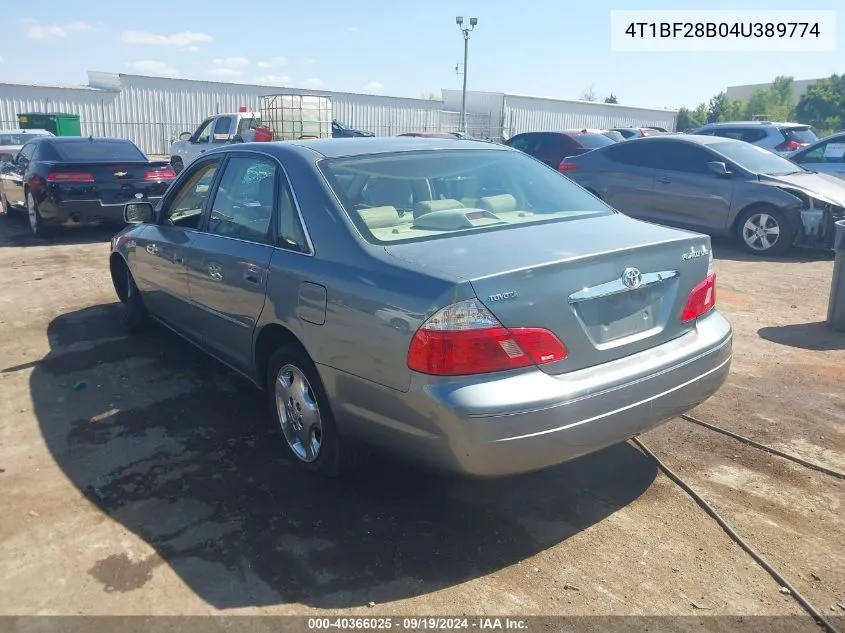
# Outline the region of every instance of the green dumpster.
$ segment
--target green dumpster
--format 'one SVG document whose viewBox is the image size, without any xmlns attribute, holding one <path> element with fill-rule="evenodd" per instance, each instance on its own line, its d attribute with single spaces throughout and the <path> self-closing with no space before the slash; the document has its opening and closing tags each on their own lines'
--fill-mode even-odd
<svg viewBox="0 0 845 633">
<path fill-rule="evenodd" d="M 64 113 L 39 113 L 19 113 L 17 116 L 20 129 L 43 129 L 51 132 L 57 136 L 81 136 L 80 115 Z"/>
</svg>

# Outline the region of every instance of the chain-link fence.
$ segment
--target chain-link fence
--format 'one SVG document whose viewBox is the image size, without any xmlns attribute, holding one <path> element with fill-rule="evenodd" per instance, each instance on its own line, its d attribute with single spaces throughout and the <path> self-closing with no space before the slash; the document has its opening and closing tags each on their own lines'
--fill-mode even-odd
<svg viewBox="0 0 845 633">
<path fill-rule="evenodd" d="M 129 139 L 136 143 L 145 153 L 154 158 L 169 157 L 171 144 L 184 132 L 193 133 L 202 121 L 172 121 L 150 122 L 91 120 L 83 117 L 80 122 L 82 136 L 100 136 Z M 357 122 L 353 120 L 345 122 L 350 128 L 372 133 L 380 137 L 396 136 L 403 133 L 414 132 L 461 132 L 460 112 L 443 111 L 422 124 L 414 117 L 409 117 L 405 122 L 400 115 L 386 122 L 375 124 L 365 121 Z M 496 129 L 489 114 L 478 114 L 466 113 L 466 131 L 468 135 L 477 138 L 500 140 L 501 131 Z M 14 129 L 20 127 L 16 120 L 1 120 L 0 129 Z"/>
</svg>

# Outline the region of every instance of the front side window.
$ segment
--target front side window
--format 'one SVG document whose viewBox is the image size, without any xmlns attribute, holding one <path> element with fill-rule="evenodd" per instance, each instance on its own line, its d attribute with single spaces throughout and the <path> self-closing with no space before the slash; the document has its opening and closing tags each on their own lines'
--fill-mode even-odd
<svg viewBox="0 0 845 633">
<path fill-rule="evenodd" d="M 204 163 L 198 167 L 179 188 L 166 207 L 163 222 L 168 225 L 197 229 L 204 205 L 210 190 L 220 160 L 214 160 Z"/>
<path fill-rule="evenodd" d="M 652 166 L 658 169 L 668 171 L 698 174 L 709 174 L 707 163 L 714 160 L 713 156 L 705 150 L 697 146 L 680 142 L 665 142 L 660 145 L 655 145 L 653 149 L 654 154 L 651 158 Z"/>
<path fill-rule="evenodd" d="M 276 164 L 268 159 L 240 156 L 234 156 L 227 163 L 214 196 L 207 231 L 212 234 L 262 243 L 272 243 L 271 236 L 269 231 L 275 205 Z"/>
<path fill-rule="evenodd" d="M 811 163 L 815 164 L 824 163 L 840 163 L 845 162 L 845 136 L 840 136 L 819 144 L 810 150 L 805 152 L 801 155 L 796 156 L 794 160 L 801 163 Z"/>
<path fill-rule="evenodd" d="M 496 230 L 517 230 L 522 226 L 609 214 L 613 211 L 565 177 L 520 152 L 501 150 L 463 150 L 416 151 L 321 160 L 319 167 L 342 204 L 343 209 L 364 237 L 374 245 L 449 238 L 463 233 Z"/>
</svg>

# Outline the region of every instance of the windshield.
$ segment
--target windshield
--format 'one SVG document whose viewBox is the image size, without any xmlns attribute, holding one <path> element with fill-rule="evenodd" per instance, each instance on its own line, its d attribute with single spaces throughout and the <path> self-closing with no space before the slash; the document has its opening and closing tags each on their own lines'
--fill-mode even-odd
<svg viewBox="0 0 845 633">
<path fill-rule="evenodd" d="M 103 160 L 128 161 L 147 161 L 147 158 L 136 145 L 129 141 L 115 140 L 110 139 L 98 141 L 83 140 L 78 142 L 60 142 L 54 144 L 54 149 L 61 161 L 99 161 Z"/>
<path fill-rule="evenodd" d="M 609 131 L 602 132 L 603 135 L 612 140 L 618 142 L 624 140 L 625 138 L 620 132 L 611 130 Z"/>
<path fill-rule="evenodd" d="M 19 134 L 13 133 L 11 134 L 5 133 L 0 135 L 0 146 L 21 146 L 34 137 L 38 137 L 45 136 L 45 134 L 37 133 L 23 133 Z"/>
<path fill-rule="evenodd" d="M 351 130 L 351 128 L 346 124 L 340 121 L 336 120 L 333 120 L 333 125 L 342 130 Z"/>
<path fill-rule="evenodd" d="M 719 153 L 748 171 L 770 175 L 782 175 L 805 171 L 793 163 L 761 147 L 747 143 L 739 141 L 715 143 L 708 147 Z"/>
<path fill-rule="evenodd" d="M 367 240 L 375 245 L 444 238 L 461 233 L 499 229 L 512 230 L 524 225 L 563 221 L 579 217 L 610 214 L 614 212 L 564 176 L 520 152 L 496 150 L 437 150 L 361 156 L 320 161 L 319 166 L 352 221 Z"/>
</svg>

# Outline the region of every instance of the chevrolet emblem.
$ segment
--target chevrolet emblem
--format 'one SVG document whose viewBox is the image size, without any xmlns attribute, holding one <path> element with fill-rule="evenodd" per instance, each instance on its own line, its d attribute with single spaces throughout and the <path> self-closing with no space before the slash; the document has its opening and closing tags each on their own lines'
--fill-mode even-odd
<svg viewBox="0 0 845 633">
<path fill-rule="evenodd" d="M 117 172 L 116 172 L 113 174 L 117 177 L 123 177 L 127 175 L 127 172 L 119 171 Z"/>
</svg>

